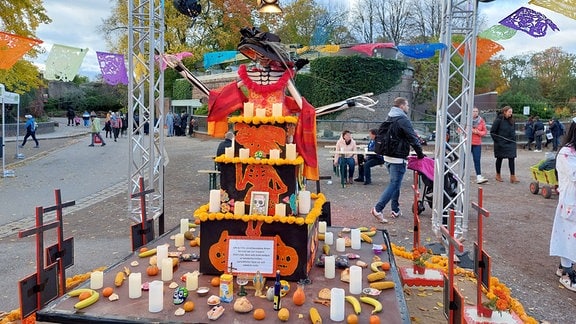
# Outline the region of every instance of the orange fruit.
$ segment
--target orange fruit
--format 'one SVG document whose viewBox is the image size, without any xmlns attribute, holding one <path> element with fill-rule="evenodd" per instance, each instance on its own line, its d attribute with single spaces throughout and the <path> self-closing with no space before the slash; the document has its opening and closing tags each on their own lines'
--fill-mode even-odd
<svg viewBox="0 0 576 324">
<path fill-rule="evenodd" d="M 220 285 L 220 278 L 218 277 L 213 277 L 210 282 L 213 287 L 219 287 Z"/>
<path fill-rule="evenodd" d="M 391 266 L 389 262 L 383 262 L 383 265 L 382 263 L 381 268 L 385 271 L 386 271 L 390 270 Z"/>
<path fill-rule="evenodd" d="M 350 324 L 358 324 L 358 316 L 355 314 L 351 314 L 347 316 L 347 323 Z"/>
<path fill-rule="evenodd" d="M 148 248 L 147 247 L 143 247 L 141 248 L 140 248 L 139 252 L 142 253 L 148 251 Z"/>
<path fill-rule="evenodd" d="M 103 289 L 102 294 L 103 297 L 109 297 L 114 291 L 112 287 L 107 287 Z"/>
<path fill-rule="evenodd" d="M 194 220 L 194 224 L 199 225 L 201 224 L 201 222 L 199 218 L 197 218 Z"/>
<path fill-rule="evenodd" d="M 79 300 L 81 301 L 88 298 L 92 296 L 92 292 L 82 292 L 79 296 Z"/>
<path fill-rule="evenodd" d="M 382 251 L 387 251 L 388 248 L 386 244 L 381 244 L 382 248 Z"/>
<path fill-rule="evenodd" d="M 159 271 L 159 268 L 155 265 L 151 265 L 147 267 L 146 272 L 148 276 L 154 276 L 158 275 Z"/>
<path fill-rule="evenodd" d="M 266 315 L 266 314 L 264 310 L 265 309 L 259 308 L 255 310 L 253 314 L 254 319 L 258 320 L 262 320 L 265 319 Z"/>
<path fill-rule="evenodd" d="M 190 312 L 194 310 L 195 305 L 193 301 L 188 301 L 184 303 L 183 308 L 186 312 Z"/>
<path fill-rule="evenodd" d="M 378 315 L 371 315 L 369 318 L 369 324 L 380 324 L 380 317 L 379 319 Z"/>
</svg>

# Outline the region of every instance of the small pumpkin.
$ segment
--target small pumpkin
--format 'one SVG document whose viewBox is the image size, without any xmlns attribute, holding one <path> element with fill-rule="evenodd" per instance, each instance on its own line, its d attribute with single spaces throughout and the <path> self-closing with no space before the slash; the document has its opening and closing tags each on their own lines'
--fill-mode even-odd
<svg viewBox="0 0 576 324">
<path fill-rule="evenodd" d="M 148 276 L 154 276 L 158 275 L 159 271 L 159 268 L 155 265 L 151 265 L 147 267 L 146 272 Z"/>
</svg>

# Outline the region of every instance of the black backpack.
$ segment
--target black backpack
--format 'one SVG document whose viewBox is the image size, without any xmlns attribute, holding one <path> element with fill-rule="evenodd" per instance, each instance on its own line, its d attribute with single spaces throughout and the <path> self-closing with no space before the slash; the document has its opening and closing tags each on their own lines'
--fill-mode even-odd
<svg viewBox="0 0 576 324">
<path fill-rule="evenodd" d="M 380 126 L 376 135 L 375 140 L 374 152 L 379 155 L 390 155 L 394 152 L 394 148 L 399 144 L 398 141 L 395 123 L 390 119 L 386 119 Z"/>
</svg>

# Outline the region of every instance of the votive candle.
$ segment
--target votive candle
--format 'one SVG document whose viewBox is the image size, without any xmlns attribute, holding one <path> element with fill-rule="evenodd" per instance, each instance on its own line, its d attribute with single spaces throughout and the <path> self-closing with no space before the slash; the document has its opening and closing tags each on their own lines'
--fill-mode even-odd
<svg viewBox="0 0 576 324">
<path fill-rule="evenodd" d="M 99 289 L 103 287 L 103 272 L 101 271 L 93 271 L 90 276 L 90 288 L 93 289 Z"/>
<path fill-rule="evenodd" d="M 298 193 L 298 213 L 302 215 L 306 215 L 310 212 L 311 206 L 311 196 L 310 191 L 303 190 Z M 324 233 L 325 231 L 325 226 L 324 228 Z"/>
<path fill-rule="evenodd" d="M 344 252 L 345 250 L 345 239 L 343 238 L 338 238 L 336 241 L 336 251 L 339 252 Z"/>
<path fill-rule="evenodd" d="M 359 266 L 354 265 L 350 267 L 350 275 L 349 290 L 351 294 L 360 294 L 362 291 L 362 268 Z"/>
<path fill-rule="evenodd" d="M 256 117 L 266 117 L 266 109 L 261 108 L 257 108 L 256 111 Z"/>
<path fill-rule="evenodd" d="M 250 118 L 254 116 L 254 104 L 250 102 L 245 102 L 244 104 L 244 108 L 243 115 L 244 117 L 248 117 Z"/>
<path fill-rule="evenodd" d="M 282 108 L 283 110 L 282 103 L 274 103 L 272 106 L 272 116 L 274 117 L 278 117 L 283 115 Z"/>
<path fill-rule="evenodd" d="M 228 158 L 234 158 L 234 148 L 232 147 L 226 147 L 225 150 L 225 157 Z"/>
<path fill-rule="evenodd" d="M 286 216 L 286 204 L 282 203 L 277 203 L 275 206 L 275 215 L 282 216 Z"/>
<path fill-rule="evenodd" d="M 289 160 L 295 160 L 296 158 L 296 144 L 292 144 L 288 143 L 290 144 L 286 144 L 285 151 L 286 149 L 286 159 Z"/>
<path fill-rule="evenodd" d="M 326 231 L 327 226 L 327 222 L 323 221 L 319 221 L 318 224 L 318 233 L 325 233 Z"/>
<path fill-rule="evenodd" d="M 330 313 L 330 319 L 333 321 L 343 321 L 345 316 L 345 303 L 344 305 L 345 297 L 345 293 L 344 289 L 338 288 L 331 288 Z"/>
<path fill-rule="evenodd" d="M 220 190 L 216 189 L 215 189 L 210 190 L 209 208 L 209 212 L 212 213 L 216 213 L 220 211 L 220 204 L 221 206 L 220 197 Z"/>
<path fill-rule="evenodd" d="M 269 152 L 269 159 L 280 159 L 280 150 L 278 149 L 271 149 Z"/>
<path fill-rule="evenodd" d="M 175 245 L 176 247 L 180 247 L 184 246 L 184 234 L 180 233 L 179 233 L 175 235 Z"/>
<path fill-rule="evenodd" d="M 242 159 L 248 159 L 250 155 L 250 150 L 247 148 L 240 148 L 239 151 L 239 157 Z"/>
<path fill-rule="evenodd" d="M 141 273 L 130 273 L 128 280 L 129 284 L 129 298 L 134 299 L 141 297 L 142 293 L 142 287 L 141 289 L 142 284 L 141 279 Z"/>
<path fill-rule="evenodd" d="M 156 280 L 149 283 L 149 312 L 155 313 L 159 312 L 163 310 L 163 304 L 164 306 L 163 297 L 164 295 L 163 290 L 164 286 L 162 281 Z"/>
<path fill-rule="evenodd" d="M 331 232 L 326 232 L 325 235 L 324 240 L 324 244 L 328 245 L 332 245 L 334 244 L 333 237 L 333 233 Z"/>
<path fill-rule="evenodd" d="M 180 233 L 183 234 L 190 230 L 189 225 L 189 220 L 187 219 L 181 219 L 180 222 Z"/>
<path fill-rule="evenodd" d="M 361 244 L 360 229 L 355 228 L 357 229 L 351 229 L 351 248 L 355 250 L 360 250 L 361 248 Z"/>
<path fill-rule="evenodd" d="M 336 256 L 333 255 L 329 256 L 324 256 L 324 272 L 325 278 L 330 279 L 331 279 L 335 278 L 335 257 Z"/>
<path fill-rule="evenodd" d="M 168 245 L 164 244 L 165 245 L 161 245 L 157 246 L 157 254 L 156 252 L 157 260 L 157 265 L 160 267 L 162 263 L 162 260 L 168 258 Z"/>
<path fill-rule="evenodd" d="M 234 204 L 234 215 L 239 216 L 243 216 L 245 213 L 245 202 L 243 201 L 235 201 Z"/>
<path fill-rule="evenodd" d="M 172 280 L 173 276 L 173 266 L 172 259 L 168 257 L 168 258 L 163 259 L 161 265 L 161 277 L 162 281 L 168 281 Z"/>
<path fill-rule="evenodd" d="M 186 288 L 188 291 L 192 291 L 197 290 L 198 286 L 198 279 L 199 273 L 196 269 L 195 271 L 191 273 L 189 271 L 186 275 Z"/>
</svg>

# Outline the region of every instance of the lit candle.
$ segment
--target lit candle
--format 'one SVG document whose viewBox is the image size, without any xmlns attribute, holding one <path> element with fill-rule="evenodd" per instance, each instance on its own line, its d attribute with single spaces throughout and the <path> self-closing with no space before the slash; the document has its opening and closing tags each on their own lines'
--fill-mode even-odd
<svg viewBox="0 0 576 324">
<path fill-rule="evenodd" d="M 157 246 L 157 255 L 156 253 L 157 259 L 157 264 L 160 268 L 163 259 L 168 258 L 168 245 L 164 244 L 165 245 L 161 245 Z"/>
<path fill-rule="evenodd" d="M 296 144 L 286 144 L 285 151 L 286 149 L 286 159 L 289 160 L 295 160 L 296 158 Z"/>
<path fill-rule="evenodd" d="M 344 289 L 338 288 L 333 288 L 331 289 L 330 312 L 330 319 L 333 321 L 343 321 L 345 314 L 345 293 Z"/>
<path fill-rule="evenodd" d="M 142 291 L 141 284 L 142 286 L 141 277 L 141 273 L 130 273 L 128 281 L 129 281 L 129 298 L 134 299 L 141 297 L 142 293 Z"/>
<path fill-rule="evenodd" d="M 190 291 L 197 290 L 198 286 L 198 279 L 199 273 L 196 269 L 195 271 L 191 273 L 189 271 L 186 275 L 186 287 L 188 291 Z"/>
<path fill-rule="evenodd" d="M 225 157 L 228 158 L 234 158 L 234 148 L 232 147 L 226 147 L 225 150 Z"/>
<path fill-rule="evenodd" d="M 240 159 L 248 159 L 250 155 L 250 149 L 246 148 L 240 148 L 239 151 L 239 155 Z"/>
<path fill-rule="evenodd" d="M 149 312 L 156 313 L 162 311 L 164 302 L 163 301 L 163 286 L 164 288 L 163 281 L 155 280 L 149 283 Z"/>
<path fill-rule="evenodd" d="M 175 245 L 176 247 L 180 247 L 184 246 L 184 234 L 180 233 L 179 233 L 175 235 Z"/>
<path fill-rule="evenodd" d="M 283 110 L 282 112 L 283 106 L 282 108 L 282 103 L 274 103 L 272 107 L 272 116 L 274 117 L 278 117 L 283 115 Z"/>
<path fill-rule="evenodd" d="M 336 251 L 340 252 L 344 252 L 345 250 L 345 239 L 343 238 L 338 238 L 336 241 Z"/>
<path fill-rule="evenodd" d="M 327 224 L 325 221 L 319 221 L 318 224 L 318 233 L 324 233 L 326 232 Z"/>
<path fill-rule="evenodd" d="M 161 277 L 162 281 L 168 281 L 172 280 L 173 276 L 173 266 L 172 259 L 170 258 L 166 258 L 162 260 L 161 267 L 161 273 L 162 271 Z"/>
<path fill-rule="evenodd" d="M 355 250 L 360 250 L 361 248 L 361 242 L 360 233 L 360 229 L 352 229 L 351 232 L 351 248 Z"/>
<path fill-rule="evenodd" d="M 235 201 L 234 204 L 234 215 L 239 216 L 243 216 L 245 213 L 245 205 L 244 201 Z"/>
<path fill-rule="evenodd" d="M 362 268 L 359 266 L 354 265 L 350 267 L 350 275 L 349 290 L 351 294 L 360 294 L 362 291 Z"/>
<path fill-rule="evenodd" d="M 103 272 L 101 271 L 93 271 L 90 276 L 90 288 L 93 289 L 99 289 L 103 287 Z"/>
<path fill-rule="evenodd" d="M 181 219 L 180 222 L 180 233 L 184 234 L 185 233 L 190 230 L 189 225 L 189 220 L 187 219 Z"/>
<path fill-rule="evenodd" d="M 280 157 L 280 150 L 278 149 L 271 149 L 269 152 L 269 159 L 279 159 Z"/>
<path fill-rule="evenodd" d="M 329 256 L 324 256 L 324 272 L 325 278 L 330 279 L 336 278 L 335 277 L 335 257 L 336 256 L 333 255 Z"/>
<path fill-rule="evenodd" d="M 333 233 L 331 232 L 327 232 L 325 233 L 324 244 L 328 245 L 332 245 L 334 244 L 333 237 Z"/>
<path fill-rule="evenodd" d="M 210 190 L 209 209 L 209 213 L 216 213 L 220 211 L 220 204 L 221 206 L 220 197 L 220 190 L 216 189 L 212 189 L 214 190 Z"/>
<path fill-rule="evenodd" d="M 245 104 L 244 102 L 244 107 L 243 116 L 246 117 L 250 117 L 250 118 L 254 116 L 254 104 L 250 102 L 246 102 Z"/>
<path fill-rule="evenodd" d="M 275 215 L 282 216 L 286 216 L 286 204 L 282 203 L 277 203 L 275 206 Z"/>
<path fill-rule="evenodd" d="M 306 215 L 310 212 L 311 206 L 311 198 L 310 191 L 303 190 L 298 193 L 298 213 L 302 215 Z M 324 231 L 319 233 L 321 233 L 325 232 L 326 227 L 324 227 Z"/>
<path fill-rule="evenodd" d="M 256 109 L 256 117 L 266 117 L 266 109 L 261 108 L 257 108 L 259 109 Z"/>
</svg>

